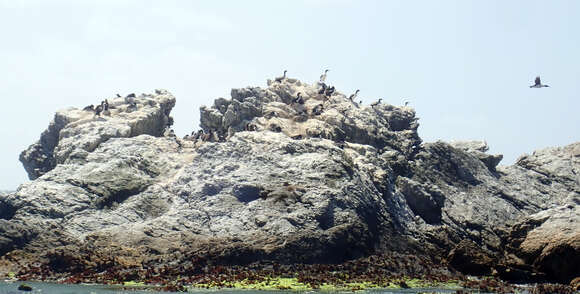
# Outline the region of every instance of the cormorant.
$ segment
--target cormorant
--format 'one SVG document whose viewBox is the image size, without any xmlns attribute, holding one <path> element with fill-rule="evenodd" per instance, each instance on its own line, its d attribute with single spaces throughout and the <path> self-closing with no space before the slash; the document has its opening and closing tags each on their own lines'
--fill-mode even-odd
<svg viewBox="0 0 580 294">
<path fill-rule="evenodd" d="M 324 83 L 327 76 L 327 72 L 330 70 L 326 69 L 322 75 L 320 77 L 320 82 L 323 83 Z"/>
<path fill-rule="evenodd" d="M 323 110 L 323 105 L 321 104 L 319 104 L 312 109 L 312 114 L 316 115 L 320 115 L 321 114 Z"/>
<path fill-rule="evenodd" d="M 382 99 L 383 98 L 379 98 L 378 101 L 371 104 L 371 107 L 374 107 L 380 104 Z"/>
<path fill-rule="evenodd" d="M 318 93 L 319 94 L 324 94 L 325 90 L 326 92 L 327 85 L 325 83 L 321 83 L 321 88 Z"/>
<path fill-rule="evenodd" d="M 102 104 L 98 105 L 97 105 L 95 109 L 95 114 L 96 116 L 100 116 L 101 112 L 102 112 L 103 108 Z"/>
<path fill-rule="evenodd" d="M 94 111 L 94 105 L 90 104 L 92 105 L 89 105 L 83 108 L 83 111 Z"/>
<path fill-rule="evenodd" d="M 332 95 L 335 91 L 335 87 L 333 86 L 328 88 L 327 88 L 325 92 L 325 96 L 329 97 L 332 96 Z"/>
<path fill-rule="evenodd" d="M 287 70 L 284 70 L 283 76 L 281 77 L 279 77 L 275 78 L 275 82 L 281 83 L 285 78 L 286 80 L 286 76 Z"/>
<path fill-rule="evenodd" d="M 301 95 L 300 91 L 297 95 L 297 97 L 292 101 L 293 103 L 304 104 L 304 100 L 301 96 Z"/>
<path fill-rule="evenodd" d="M 128 95 L 125 98 L 125 102 L 129 104 L 129 105 L 133 107 L 136 106 L 135 99 L 133 98 L 137 97 L 133 93 Z"/>
<path fill-rule="evenodd" d="M 350 96 L 349 99 L 350 101 L 354 102 L 354 100 L 357 96 L 360 90 L 358 88 L 355 93 Z"/>
<path fill-rule="evenodd" d="M 121 95 L 117 93 L 116 96 L 118 98 L 122 97 L 121 96 Z"/>
<path fill-rule="evenodd" d="M 528 87 L 533 88 L 549 87 L 549 85 L 545 85 L 541 84 L 541 81 L 540 76 L 537 76 L 535 79 L 535 84 L 531 86 Z"/>
</svg>

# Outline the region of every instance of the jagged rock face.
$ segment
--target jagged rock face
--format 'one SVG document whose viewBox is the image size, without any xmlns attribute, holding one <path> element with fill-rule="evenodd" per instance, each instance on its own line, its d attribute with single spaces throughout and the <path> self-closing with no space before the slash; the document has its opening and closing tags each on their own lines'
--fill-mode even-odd
<svg viewBox="0 0 580 294">
<path fill-rule="evenodd" d="M 110 117 L 96 119 L 75 109 L 59 113 L 40 141 L 23 153 L 25 167 L 39 178 L 0 198 L 0 254 L 10 255 L 20 250 L 41 258 L 51 258 L 53 250 L 90 256 L 98 251 L 121 255 L 130 253 L 118 248 L 133 248 L 126 260 L 139 256 L 153 260 L 185 261 L 196 256 L 228 263 L 242 263 L 265 259 L 287 262 L 336 262 L 384 250 L 430 255 L 435 259 L 448 259 L 453 267 L 470 271 L 489 273 L 493 264 L 501 264 L 505 270 L 515 268 L 514 260 L 527 263 L 528 267 L 517 265 L 520 271 L 538 270 L 554 275 L 561 264 L 562 253 L 578 255 L 576 243 L 579 232 L 577 203 L 565 212 L 574 215 L 534 220 L 534 216 L 577 197 L 580 191 L 578 143 L 561 148 L 546 149 L 521 158 L 514 166 L 497 166 L 502 155 L 488 155 L 486 142 L 420 143 L 414 109 L 381 104 L 374 107 L 358 105 L 337 91 L 329 98 L 318 94 L 319 85 L 308 85 L 292 78 L 279 82 L 269 82 L 269 88 L 233 89 L 231 99 L 217 98 L 212 107 L 201 107 L 201 128 L 214 135 L 201 140 L 159 136 L 170 120 L 169 111 L 176 101 L 167 91 L 138 97 L 138 110 L 127 114 L 123 101 L 111 103 L 117 107 Z M 568 231 L 548 244 L 569 244 L 555 247 L 534 240 L 564 228 Z M 503 258 L 506 244 L 510 244 L 510 260 Z M 533 224 L 545 224 L 545 230 L 528 224 L 527 216 Z M 292 102 L 302 92 L 303 104 Z"/>
<path fill-rule="evenodd" d="M 548 274 L 550 279 L 567 283 L 576 277 L 580 276 L 580 236 L 580 194 L 569 196 L 564 205 L 554 207 L 528 216 L 512 227 L 508 241 L 509 248 L 529 264 Z"/>
<path fill-rule="evenodd" d="M 318 94 L 319 90 L 318 86 L 306 84 L 292 79 L 286 79 L 282 83 L 270 82 L 268 89 L 255 88 L 233 89 L 231 101 L 221 98 L 216 99 L 214 104 L 211 108 L 201 107 L 201 127 L 207 131 L 213 130 L 221 134 L 226 134 L 230 128 L 236 131 L 246 130 L 248 126 L 257 131 L 268 130 L 283 133 L 292 138 L 324 138 L 339 142 L 344 141 L 368 145 L 381 149 L 386 147 L 408 155 L 422 142 L 417 133 L 418 125 L 414 110 L 409 107 L 396 107 L 386 104 L 380 104 L 375 107 L 365 106 L 351 101 L 343 94 L 336 92 L 329 98 L 324 95 Z M 304 104 L 293 102 L 299 92 L 303 96 Z M 321 108 L 320 114 L 314 109 Z"/>
<path fill-rule="evenodd" d="M 110 98 L 110 108 L 109 113 L 104 113 L 99 116 L 95 115 L 95 111 L 86 111 L 73 108 L 58 111 L 47 129 L 42 133 L 39 141 L 33 144 L 20 154 L 20 159 L 30 179 L 34 180 L 52 169 L 58 164 L 67 163 L 67 160 L 73 161 L 78 158 L 82 158 L 94 150 L 103 142 L 116 137 L 131 137 L 146 134 L 157 136 L 161 135 L 168 124 L 172 121 L 169 114 L 175 103 L 175 98 L 165 90 L 156 90 L 155 94 L 143 94 L 134 98 L 135 105 L 128 104 L 125 98 Z"/>
</svg>

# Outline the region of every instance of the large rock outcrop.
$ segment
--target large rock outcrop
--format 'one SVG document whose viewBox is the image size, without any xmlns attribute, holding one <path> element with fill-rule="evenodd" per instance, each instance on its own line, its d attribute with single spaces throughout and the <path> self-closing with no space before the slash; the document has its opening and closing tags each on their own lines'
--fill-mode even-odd
<svg viewBox="0 0 580 294">
<path fill-rule="evenodd" d="M 96 149 L 100 144 L 111 138 L 122 137 L 132 137 L 144 134 L 155 136 L 161 136 L 167 125 L 171 125 L 172 120 L 169 114 L 175 103 L 175 98 L 165 90 L 156 90 L 155 94 L 144 94 L 134 98 L 132 103 L 127 103 L 125 98 L 111 98 L 109 115 L 102 114 L 98 116 L 92 111 L 86 111 L 74 108 L 65 109 L 57 112 L 47 128 L 41 135 L 40 140 L 25 150 L 20 155 L 20 159 L 31 181 L 53 169 L 56 165 L 66 163 L 69 158 L 73 160 L 77 157 L 82 157 Z"/>
<path fill-rule="evenodd" d="M 290 78 L 279 82 L 269 82 L 267 88 L 232 89 L 231 99 L 218 98 L 211 107 L 201 107 L 201 126 L 205 133 L 183 139 L 161 136 L 169 121 L 169 113 L 176 100 L 165 90 L 142 96 L 134 112 L 126 113 L 123 101 L 113 102 L 118 108 L 109 117 L 97 118 L 74 109 L 59 112 L 40 140 L 20 156 L 33 181 L 21 186 L 16 192 L 0 197 L 0 254 L 4 255 L 4 267 L 19 262 L 42 260 L 61 271 L 103 268 L 107 265 L 95 265 L 93 256 L 115 256 L 115 262 L 137 267 L 152 263 L 169 267 L 198 258 L 225 263 L 244 263 L 260 260 L 287 262 L 338 262 L 384 251 L 410 253 L 445 262 L 462 271 L 482 274 L 521 271 L 528 276 L 535 272 L 567 281 L 575 276 L 573 264 L 579 255 L 578 196 L 580 192 L 580 142 L 561 148 L 550 148 L 523 157 L 513 166 L 497 166 L 502 155 L 488 155 L 486 142 L 422 143 L 417 132 L 418 125 L 413 108 L 381 104 L 372 107 L 356 104 L 337 91 L 329 97 L 318 94 L 320 85 L 310 85 Z M 304 103 L 293 102 L 299 92 Z"/>
</svg>

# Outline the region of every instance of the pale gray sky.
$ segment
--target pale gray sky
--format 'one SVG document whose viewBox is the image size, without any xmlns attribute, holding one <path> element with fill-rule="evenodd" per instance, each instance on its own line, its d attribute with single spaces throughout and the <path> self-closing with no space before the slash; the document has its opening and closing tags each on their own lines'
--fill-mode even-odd
<svg viewBox="0 0 580 294">
<path fill-rule="evenodd" d="M 504 164 L 511 164 L 521 154 L 545 147 L 568 144 L 580 140 L 579 87 L 580 68 L 580 1 L 347 1 L 320 0 L 312 1 L 149 1 L 134 0 L 56 1 L 0 0 L 0 49 L 1 145 L 0 189 L 14 189 L 28 178 L 17 157 L 20 152 L 38 139 L 57 109 L 94 104 L 115 93 L 150 92 L 157 88 L 166 88 L 178 98 L 174 112 L 176 133 L 183 135 L 199 127 L 199 105 L 209 105 L 218 96 L 228 97 L 231 87 L 265 86 L 265 80 L 288 70 L 290 76 L 309 82 L 315 81 L 324 68 L 331 68 L 327 80 L 345 94 L 361 89 L 360 97 L 367 103 L 382 97 L 388 103 L 397 105 L 408 98 L 420 118 L 419 132 L 424 141 L 470 139 L 485 139 L 491 147 L 491 152 L 505 154 Z M 528 88 L 537 74 L 551 88 L 533 89 Z"/>
</svg>

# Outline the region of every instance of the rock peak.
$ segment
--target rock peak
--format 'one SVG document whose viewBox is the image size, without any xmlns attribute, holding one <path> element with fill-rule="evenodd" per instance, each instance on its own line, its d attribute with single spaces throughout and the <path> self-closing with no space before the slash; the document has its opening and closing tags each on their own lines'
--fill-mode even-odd
<svg viewBox="0 0 580 294">
<path fill-rule="evenodd" d="M 165 90 L 158 89 L 152 94 L 142 94 L 138 96 L 130 94 L 126 97 L 108 97 L 109 111 L 98 115 L 92 110 L 87 109 L 69 108 L 57 111 L 53 119 L 46 130 L 41 135 L 40 140 L 30 146 L 20 154 L 20 159 L 30 179 L 34 180 L 52 169 L 58 164 L 65 163 L 71 157 L 82 156 L 94 150 L 102 143 L 112 138 L 121 137 L 132 137 L 144 134 L 155 136 L 161 136 L 165 128 L 173 123 L 173 119 L 168 115 L 175 104 L 175 97 Z"/>
<path fill-rule="evenodd" d="M 268 81 L 268 87 L 264 89 L 257 87 L 249 87 L 231 90 L 231 99 L 217 98 L 211 107 L 201 107 L 201 127 L 207 132 L 217 132 L 222 139 L 229 133 L 248 130 L 280 132 L 291 138 L 323 138 L 338 142 L 346 142 L 370 145 L 378 149 L 389 148 L 409 155 L 421 142 L 417 132 L 418 125 L 414 109 L 404 106 L 395 106 L 384 103 L 373 107 L 359 104 L 358 102 L 349 100 L 347 96 L 337 91 L 327 95 L 323 90 L 327 86 L 320 83 L 311 85 L 289 77 L 278 81 Z M 300 94 L 300 102 L 295 101 Z"/>
</svg>

